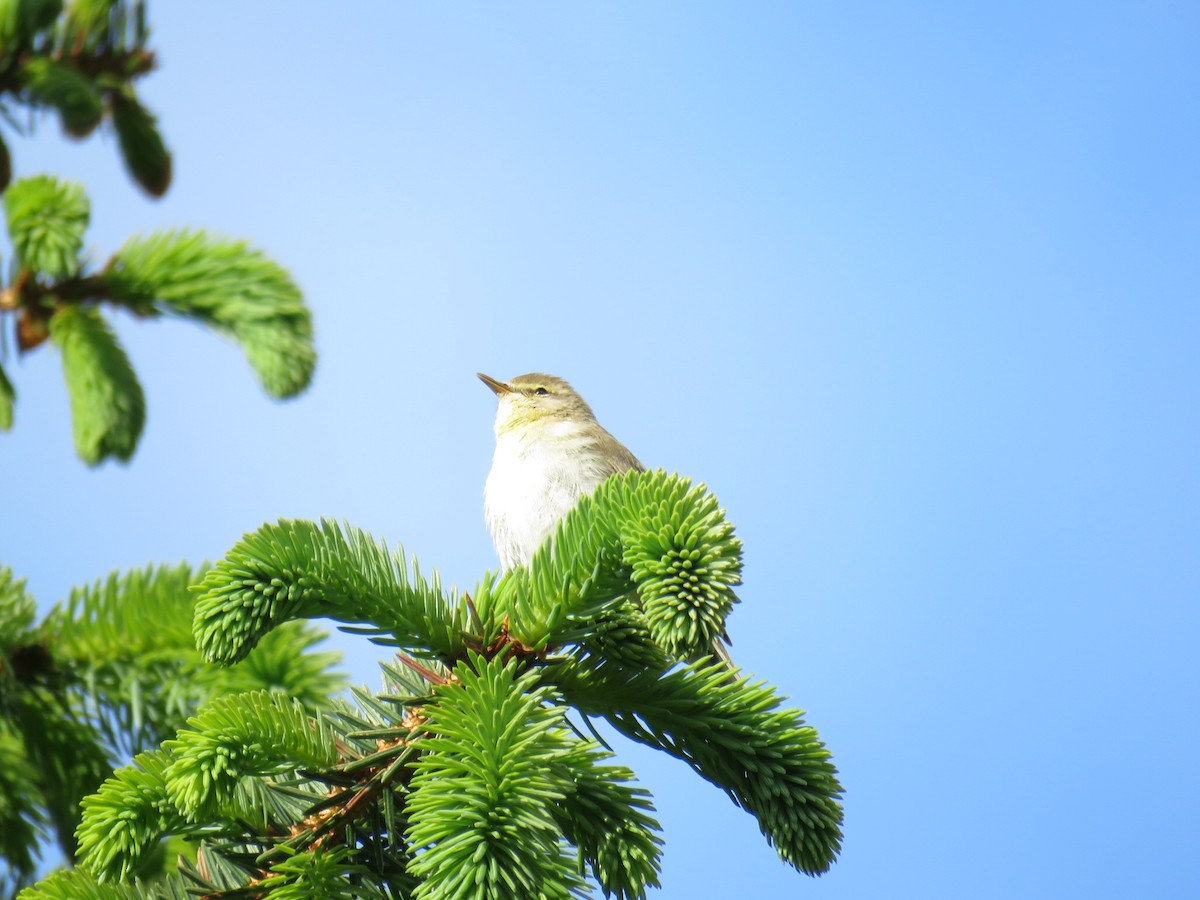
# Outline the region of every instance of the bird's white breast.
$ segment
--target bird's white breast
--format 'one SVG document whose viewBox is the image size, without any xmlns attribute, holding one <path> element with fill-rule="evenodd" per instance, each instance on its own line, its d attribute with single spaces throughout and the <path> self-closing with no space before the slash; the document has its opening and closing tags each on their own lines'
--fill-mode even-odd
<svg viewBox="0 0 1200 900">
<path fill-rule="evenodd" d="M 544 431 L 534 441 L 516 430 L 498 435 L 492 466 L 485 487 L 485 516 L 504 569 L 526 563 L 532 554 L 552 532 L 555 525 L 576 503 L 580 497 L 591 492 L 603 479 L 605 471 L 596 458 L 596 444 L 585 426 L 570 421 L 543 425 Z"/>
</svg>

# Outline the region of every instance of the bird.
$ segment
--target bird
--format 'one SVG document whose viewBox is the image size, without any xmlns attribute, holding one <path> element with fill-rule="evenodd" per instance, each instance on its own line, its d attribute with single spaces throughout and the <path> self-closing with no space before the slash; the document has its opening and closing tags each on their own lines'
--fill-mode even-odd
<svg viewBox="0 0 1200 900">
<path fill-rule="evenodd" d="M 645 471 L 643 464 L 598 422 L 589 404 L 563 378 L 543 373 L 522 374 L 504 382 L 479 372 L 476 376 L 497 395 L 498 403 L 494 425 L 495 449 L 484 492 L 485 520 L 504 571 L 527 564 L 561 519 L 586 495 L 590 495 L 606 478 L 628 471 Z M 713 655 L 730 666 L 728 653 L 718 637 L 714 642 Z"/>
</svg>

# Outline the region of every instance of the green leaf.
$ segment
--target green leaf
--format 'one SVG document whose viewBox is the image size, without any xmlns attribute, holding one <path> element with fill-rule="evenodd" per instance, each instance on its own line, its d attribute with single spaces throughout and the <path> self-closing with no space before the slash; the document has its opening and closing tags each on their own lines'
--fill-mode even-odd
<svg viewBox="0 0 1200 900">
<path fill-rule="evenodd" d="M 215 237 L 200 231 L 167 231 L 129 240 L 114 257 L 106 280 L 115 299 L 142 311 L 153 308 L 191 318 L 232 336 L 240 343 L 266 392 L 278 398 L 294 396 L 309 385 L 316 360 L 310 314 L 297 287 L 285 270 L 243 242 Z"/>
<path fill-rule="evenodd" d="M 75 69 L 62 65 L 47 57 L 35 57 L 26 63 L 22 71 L 25 87 L 35 102 L 55 109 L 59 112 L 64 129 L 74 137 L 83 137 L 91 133 L 100 122 L 103 115 L 103 103 L 94 86 Z"/>
<path fill-rule="evenodd" d="M 5 207 L 9 232 L 19 263 L 40 275 L 63 278 L 77 274 L 80 264 L 79 257 L 90 214 L 89 202 L 82 186 L 43 175 L 21 179 L 10 186 L 5 194 Z"/>
<path fill-rule="evenodd" d="M 97 311 L 74 306 L 60 308 L 50 319 L 51 336 L 61 351 L 65 379 L 70 397 L 74 437 L 77 454 L 89 465 L 95 466 L 111 456 L 127 462 L 135 451 L 145 420 L 145 401 L 141 386 L 126 355 L 114 335 Z"/>
<path fill-rule="evenodd" d="M 2 366 L 0 366 L 0 431 L 7 431 L 11 429 L 13 422 L 14 408 L 16 396 L 14 387 L 8 378 Z"/>
<path fill-rule="evenodd" d="M 139 185 L 155 198 L 165 194 L 171 183 L 172 171 L 171 157 L 159 132 L 155 117 L 139 103 L 130 91 L 112 93 L 112 116 L 123 159 L 130 174 Z"/>
</svg>

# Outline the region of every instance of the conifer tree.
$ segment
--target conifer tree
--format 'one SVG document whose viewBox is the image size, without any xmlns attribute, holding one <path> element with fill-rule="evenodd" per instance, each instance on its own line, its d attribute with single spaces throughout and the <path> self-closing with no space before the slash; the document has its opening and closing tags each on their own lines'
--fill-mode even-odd
<svg viewBox="0 0 1200 900">
<path fill-rule="evenodd" d="M 781 859 L 802 873 L 820 874 L 840 850 L 841 790 L 828 752 L 813 729 L 769 686 L 701 656 L 724 627 L 741 576 L 741 546 L 723 512 L 705 488 L 660 471 L 615 476 L 571 512 L 527 567 L 484 576 L 469 594 L 450 590 L 362 530 L 329 522 L 279 521 L 244 537 L 197 584 L 193 634 L 203 656 L 222 665 L 240 665 L 279 629 L 313 617 L 329 617 L 396 650 L 378 694 L 360 688 L 322 714 L 279 692 L 255 690 L 214 699 L 157 749 L 141 753 L 86 799 L 78 833 L 80 866 L 24 891 L 20 899 L 141 897 L 520 898 L 586 896 L 594 883 L 608 896 L 639 898 L 658 885 L 662 844 L 649 792 L 611 754 L 592 724 L 599 718 L 630 738 L 676 757 L 754 817 Z M 177 874 L 156 882 L 136 877 L 168 837 L 194 845 Z"/>
</svg>

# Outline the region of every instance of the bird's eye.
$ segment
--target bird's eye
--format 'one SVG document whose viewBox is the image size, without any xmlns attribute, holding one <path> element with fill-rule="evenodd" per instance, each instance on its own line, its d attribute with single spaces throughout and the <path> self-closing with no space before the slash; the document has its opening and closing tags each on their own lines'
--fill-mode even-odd
<svg viewBox="0 0 1200 900">
<path fill-rule="evenodd" d="M 545 396 L 549 394 L 549 392 L 546 388 L 542 387 L 537 387 L 533 393 L 538 396 Z"/>
</svg>

